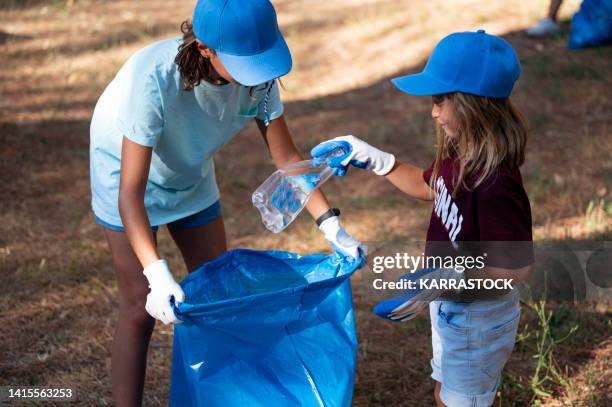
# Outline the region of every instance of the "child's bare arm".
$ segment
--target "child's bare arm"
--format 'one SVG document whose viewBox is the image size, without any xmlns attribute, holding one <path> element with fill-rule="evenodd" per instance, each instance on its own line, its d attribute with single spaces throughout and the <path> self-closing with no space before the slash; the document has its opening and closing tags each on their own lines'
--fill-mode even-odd
<svg viewBox="0 0 612 407">
<path fill-rule="evenodd" d="M 129 240 L 136 255 L 144 267 L 160 259 L 153 237 L 144 203 L 144 197 L 151 159 L 152 149 L 138 144 L 123 137 L 119 198 L 119 212 Z"/>
<path fill-rule="evenodd" d="M 256 122 L 262 136 L 269 150 L 271 156 L 277 168 L 282 168 L 290 164 L 303 160 L 302 156 L 295 145 L 289 131 L 284 116 L 271 121 L 267 127 L 262 120 L 256 119 Z M 306 208 L 315 220 L 316 219 L 331 208 L 326 198 L 320 190 L 315 190 L 306 206 Z"/>
<path fill-rule="evenodd" d="M 372 170 L 376 175 L 384 176 L 393 184 L 403 192 L 413 197 L 424 200 L 433 200 L 434 194 L 423 180 L 423 170 L 415 166 L 397 161 L 394 155 L 379 149 L 352 135 L 334 138 L 319 144 L 312 149 L 311 154 L 316 159 L 324 158 L 337 149 L 341 149 L 345 153 L 340 156 L 335 156 L 327 161 L 328 165 L 337 169 L 335 175 L 344 175 L 350 165 L 363 169 Z"/>
<path fill-rule="evenodd" d="M 403 192 L 415 198 L 425 200 L 433 200 L 434 196 L 434 192 L 429 187 L 423 179 L 423 171 L 421 168 L 408 164 L 396 161 L 394 168 L 384 177 L 390 182 Z"/>
</svg>

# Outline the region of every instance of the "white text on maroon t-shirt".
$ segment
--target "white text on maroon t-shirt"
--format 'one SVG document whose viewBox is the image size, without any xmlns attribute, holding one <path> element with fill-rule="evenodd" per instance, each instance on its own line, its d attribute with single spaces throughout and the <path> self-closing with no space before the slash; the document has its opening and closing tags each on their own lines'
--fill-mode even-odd
<svg viewBox="0 0 612 407">
<path fill-rule="evenodd" d="M 450 241 L 455 241 L 456 238 L 461 229 L 463 217 L 459 212 L 457 205 L 453 201 L 451 195 L 448 191 L 443 179 L 440 175 L 436 181 L 435 212 L 448 233 Z"/>
</svg>

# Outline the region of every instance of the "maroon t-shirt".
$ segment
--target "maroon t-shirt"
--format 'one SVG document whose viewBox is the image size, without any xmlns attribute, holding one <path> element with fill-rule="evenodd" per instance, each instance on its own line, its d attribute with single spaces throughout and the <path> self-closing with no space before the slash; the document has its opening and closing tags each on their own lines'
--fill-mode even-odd
<svg viewBox="0 0 612 407">
<path fill-rule="evenodd" d="M 518 168 L 510 169 L 500 168 L 479 185 L 469 190 L 461 188 L 453 198 L 455 175 L 459 169 L 458 159 L 447 159 L 442 162 L 437 179 L 433 186 L 436 196 L 427 235 L 427 246 L 426 251 L 428 255 L 440 254 L 440 247 L 453 247 L 456 251 L 461 242 L 478 242 L 478 251 L 486 253 L 485 264 L 492 266 L 508 268 L 520 268 L 533 263 L 532 234 L 532 219 L 529 201 L 523 186 L 521 174 Z M 433 164 L 423 174 L 424 182 L 429 183 L 433 168 Z M 473 185 L 476 177 L 467 180 L 468 186 Z M 457 242 L 449 245 L 434 242 Z"/>
</svg>

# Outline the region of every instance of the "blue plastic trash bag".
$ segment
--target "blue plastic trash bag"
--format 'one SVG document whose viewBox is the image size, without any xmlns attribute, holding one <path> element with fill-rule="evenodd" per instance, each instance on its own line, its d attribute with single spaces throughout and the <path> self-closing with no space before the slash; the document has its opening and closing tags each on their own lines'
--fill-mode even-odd
<svg viewBox="0 0 612 407">
<path fill-rule="evenodd" d="M 572 49 L 578 49 L 606 44 L 612 42 L 612 0 L 584 0 L 581 5 L 580 10 L 572 17 L 571 30 L 568 43 L 568 47 Z"/>
<path fill-rule="evenodd" d="M 174 406 L 350 406 L 353 392 L 357 342 L 349 276 L 365 263 L 363 259 L 351 263 L 332 255 L 314 254 L 305 256 L 279 251 L 262 251 L 235 249 L 200 267 L 181 282 L 186 298 L 175 310 L 183 323 L 175 325 L 170 403 Z"/>
</svg>

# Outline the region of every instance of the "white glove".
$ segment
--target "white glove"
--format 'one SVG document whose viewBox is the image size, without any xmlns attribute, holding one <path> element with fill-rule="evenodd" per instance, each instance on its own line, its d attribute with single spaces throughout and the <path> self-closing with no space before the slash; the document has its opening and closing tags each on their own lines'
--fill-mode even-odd
<svg viewBox="0 0 612 407">
<path fill-rule="evenodd" d="M 338 216 L 333 216 L 323 221 L 319 227 L 319 229 L 323 232 L 325 237 L 330 243 L 335 252 L 339 253 L 344 256 L 348 256 L 354 259 L 359 259 L 360 257 L 359 251 L 360 247 L 365 252 L 365 247 L 361 247 L 361 242 L 349 235 L 340 224 Z"/>
<path fill-rule="evenodd" d="M 180 285 L 176 283 L 170 271 L 166 260 L 158 260 L 148 265 L 143 271 L 149 283 L 150 292 L 147 296 L 145 310 L 153 317 L 161 321 L 165 324 L 180 322 L 175 315 L 170 300 L 172 296 L 177 304 L 184 301 L 184 293 Z"/>
<path fill-rule="evenodd" d="M 329 166 L 338 169 L 335 175 L 345 175 L 348 165 L 352 165 L 358 168 L 369 169 L 378 175 L 385 175 L 391 171 L 395 164 L 395 155 L 384 152 L 351 135 L 333 138 L 316 146 L 311 151 L 311 155 L 316 159 L 327 159 L 333 150 L 340 149 L 344 151 L 344 155 L 334 156 L 327 161 Z"/>
</svg>

